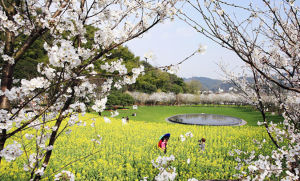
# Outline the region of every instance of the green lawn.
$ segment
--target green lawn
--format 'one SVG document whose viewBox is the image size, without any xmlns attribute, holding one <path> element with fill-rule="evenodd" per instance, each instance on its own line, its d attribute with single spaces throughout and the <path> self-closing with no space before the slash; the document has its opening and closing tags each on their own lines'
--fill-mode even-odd
<svg viewBox="0 0 300 181">
<path fill-rule="evenodd" d="M 248 106 L 244 107 L 230 106 L 214 106 L 216 107 L 210 106 L 139 106 L 137 110 L 133 110 L 130 106 L 128 110 L 117 110 L 120 114 L 115 118 L 120 118 L 128 116 L 131 120 L 151 122 L 165 122 L 166 118 L 177 114 L 194 113 L 202 113 L 215 114 L 231 116 L 239 118 L 247 121 L 247 125 L 252 126 L 256 126 L 258 121 L 262 121 L 262 117 L 260 113 L 254 109 Z M 282 117 L 278 116 L 274 116 L 268 113 L 268 120 L 275 122 L 282 120 Z M 105 116 L 110 116 L 110 111 L 105 111 L 101 114 Z M 133 113 L 136 113 L 136 116 L 132 116 Z"/>
</svg>

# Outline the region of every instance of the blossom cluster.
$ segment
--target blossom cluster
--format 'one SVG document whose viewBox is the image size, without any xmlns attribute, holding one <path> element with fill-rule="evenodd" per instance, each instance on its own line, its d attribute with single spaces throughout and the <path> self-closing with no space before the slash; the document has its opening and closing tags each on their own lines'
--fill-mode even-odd
<svg viewBox="0 0 300 181">
<path fill-rule="evenodd" d="M 178 0 L 152 1 L 114 1 L 106 0 L 83 3 L 85 1 L 55 1 L 32 0 L 24 2 L 8 4 L 0 7 L 0 31 L 7 40 L 0 40 L 0 58 L 5 64 L 1 70 L 2 74 L 0 97 L 3 106 L 0 110 L 0 140 L 8 141 L 21 132 L 26 141 L 37 144 L 27 144 L 21 148 L 19 143 L 0 145 L 0 157 L 12 162 L 25 151 L 29 155 L 24 167 L 25 170 L 31 171 L 32 176 L 40 179 L 46 169 L 51 156 L 51 150 L 55 149 L 54 140 L 63 133 L 70 134 L 74 125 L 85 126 L 86 122 L 78 118 L 80 112 L 83 116 L 87 109 L 87 105 L 91 105 L 92 109 L 101 113 L 105 108 L 107 97 L 113 87 L 120 89 L 125 85 L 135 83 L 136 79 L 144 70 L 143 66 L 133 68 L 129 72 L 121 59 L 116 61 L 108 60 L 109 52 L 128 41 L 138 37 L 158 23 L 174 16 L 176 11 L 174 7 Z M 15 74 L 15 67 L 34 44 L 37 40 L 42 41 L 46 56 L 46 60 L 40 60 L 36 68 L 37 75 L 31 74 L 27 77 L 17 81 Z M 56 178 L 62 178 L 64 174 L 73 179 L 73 176 L 66 172 Z M 3 72 L 10 72 L 14 75 L 7 74 Z M 105 118 L 106 123 L 111 121 Z M 117 116 L 116 111 L 112 116 Z"/>
<path fill-rule="evenodd" d="M 174 93 L 170 93 L 160 92 L 149 94 L 137 92 L 128 92 L 138 103 L 143 104 L 174 104 L 175 102 L 179 104 L 225 104 L 242 105 L 251 104 L 252 106 L 252 101 L 251 103 L 246 99 L 242 96 L 238 95 L 234 93 L 206 93 L 198 94 L 180 93 L 176 95 Z M 272 103 L 275 101 L 270 97 L 266 97 L 266 99 L 268 98 L 269 102 Z"/>
<path fill-rule="evenodd" d="M 58 180 L 64 180 L 75 181 L 75 175 L 69 171 L 63 170 L 61 172 L 55 175 L 55 179 L 54 179 L 55 181 Z"/>
<path fill-rule="evenodd" d="M 193 136 L 192 132 L 190 131 L 186 133 L 184 137 L 184 135 L 180 135 L 180 139 L 183 143 L 186 139 L 186 138 L 190 138 L 188 137 L 192 138 Z"/>
<path fill-rule="evenodd" d="M 236 161 L 242 162 L 235 168 L 240 169 L 243 165 L 248 167 L 248 173 L 243 173 L 249 176 L 245 179 L 252 180 L 278 179 L 285 180 L 299 180 L 299 130 L 300 106 L 299 102 L 300 92 L 300 77 L 299 66 L 300 51 L 299 46 L 300 38 L 299 34 L 300 28 L 298 25 L 299 19 L 299 15 L 294 13 L 299 11 L 299 5 L 294 1 L 278 1 L 274 0 L 268 1 L 262 1 L 262 6 L 247 5 L 239 2 L 233 2 L 229 0 L 205 0 L 203 4 L 198 1 L 189 1 L 190 7 L 198 11 L 200 16 L 206 24 L 204 26 L 196 23 L 200 18 L 190 14 L 190 12 L 180 12 L 181 18 L 196 30 L 234 53 L 246 64 L 241 67 L 240 73 L 228 71 L 229 67 L 221 66 L 227 79 L 236 85 L 237 93 L 249 104 L 255 106 L 262 116 L 262 120 L 259 124 L 265 127 L 267 133 L 274 146 L 272 154 L 262 153 L 248 153 L 249 159 L 236 158 Z M 283 121 L 279 124 L 274 124 L 271 119 L 267 115 L 270 110 L 275 111 L 283 116 Z M 235 19 L 236 10 L 248 15 Z M 259 148 L 263 148 L 264 142 L 259 143 L 255 143 Z M 245 152 L 237 152 L 237 154 L 241 154 Z M 230 12 L 227 8 L 231 8 Z M 250 34 L 246 32 L 254 32 Z"/>
<path fill-rule="evenodd" d="M 176 175 L 177 175 L 175 167 L 170 166 L 171 162 L 175 160 L 175 157 L 172 155 L 168 157 L 164 156 L 163 157 L 161 156 L 158 157 L 155 162 L 152 159 L 152 164 L 155 168 L 159 169 L 159 173 L 155 178 L 155 180 L 160 181 L 171 180 L 169 181 L 175 180 Z"/>
<path fill-rule="evenodd" d="M 280 127 L 283 126 L 272 123 L 268 128 L 268 132 L 277 136 L 275 138 L 278 143 L 283 143 L 285 139 L 289 139 L 291 143 L 276 150 L 273 150 L 271 155 L 264 155 L 260 154 L 256 157 L 256 152 L 254 151 L 249 152 L 236 149 L 228 154 L 231 156 L 235 156 L 236 161 L 240 162 L 236 169 L 240 169 L 243 165 L 247 166 L 249 173 L 245 180 L 263 180 L 267 178 L 271 178 L 273 176 L 279 177 L 283 180 L 295 180 L 299 179 L 299 168 L 295 167 L 298 161 L 300 153 L 300 133 L 293 133 L 293 131 L 287 132 Z M 254 142 L 260 149 L 264 147 L 266 141 L 264 140 L 260 142 L 256 140 L 253 140 Z M 283 124 L 289 125 L 286 120 Z M 288 169 L 286 172 L 285 170 L 285 164 Z M 260 123 L 259 121 L 259 125 L 267 123 Z M 239 157 L 245 157 L 242 159 Z M 289 170 L 293 170 L 293 172 L 289 171 Z M 243 175 L 240 176 L 243 177 Z"/>
<path fill-rule="evenodd" d="M 5 158 L 8 162 L 10 162 L 14 160 L 18 157 L 22 155 L 23 151 L 21 149 L 21 144 L 18 143 L 14 141 L 14 143 L 12 144 L 7 145 L 4 149 L 0 151 L 0 156 Z"/>
</svg>

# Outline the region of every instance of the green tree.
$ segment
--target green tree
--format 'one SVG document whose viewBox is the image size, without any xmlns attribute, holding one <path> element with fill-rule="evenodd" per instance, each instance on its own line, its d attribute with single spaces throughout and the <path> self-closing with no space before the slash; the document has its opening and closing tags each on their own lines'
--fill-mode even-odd
<svg viewBox="0 0 300 181">
<path fill-rule="evenodd" d="M 187 87 L 190 93 L 195 93 L 193 94 L 197 93 L 202 90 L 202 85 L 200 81 L 196 80 L 191 80 L 187 82 L 186 83 Z"/>
<path fill-rule="evenodd" d="M 168 73 L 158 69 L 154 69 L 154 67 L 151 68 L 150 65 L 148 71 L 146 71 L 145 75 L 139 77 L 134 85 L 131 85 L 128 90 L 132 91 L 134 90 L 147 93 L 152 93 L 158 91 L 156 90 L 160 90 L 164 92 L 173 92 L 177 94 L 178 93 L 187 92 L 188 90 L 187 86 L 183 80 L 184 79 L 180 78 L 173 74 Z"/>
<path fill-rule="evenodd" d="M 166 92 L 174 92 L 176 94 L 183 92 L 183 88 L 179 85 L 175 84 L 169 84 L 167 88 L 168 91 Z"/>
<path fill-rule="evenodd" d="M 106 105 L 110 108 L 117 105 L 120 105 L 120 100 L 118 94 L 120 94 L 116 92 L 112 92 L 108 97 Z"/>
<path fill-rule="evenodd" d="M 120 103 L 123 107 L 133 105 L 135 102 L 134 98 L 128 94 L 126 93 L 122 93 L 124 94 L 120 94 L 122 95 L 120 99 Z"/>
<path fill-rule="evenodd" d="M 140 91 L 147 93 L 149 93 L 149 94 L 157 91 L 157 87 L 154 85 L 148 82 L 144 81 L 138 81 L 136 84 L 135 88 Z"/>
<path fill-rule="evenodd" d="M 107 106 L 111 108 L 115 106 L 121 106 L 125 107 L 126 106 L 133 105 L 134 103 L 134 98 L 128 94 L 124 93 L 120 90 L 114 90 L 114 92 L 113 90 L 109 96 L 108 95 Z"/>
<path fill-rule="evenodd" d="M 138 91 L 148 93 L 152 93 L 157 91 L 158 89 L 164 92 L 171 92 L 180 93 L 188 91 L 187 85 L 184 83 L 183 79 L 176 76 L 155 68 L 150 64 L 144 61 L 140 61 L 140 58 L 135 56 L 126 46 L 120 46 L 110 51 L 106 56 L 106 62 L 110 62 L 122 59 L 129 73 L 133 68 L 143 65 L 145 68 L 145 74 L 138 78 L 135 84 L 129 86 L 125 86 L 123 92 L 126 90 L 133 91 Z M 47 62 L 48 60 L 47 52 L 44 50 L 43 45 L 46 38 L 51 43 L 52 38 L 47 34 L 42 37 L 38 38 L 25 54 L 16 66 L 15 71 L 15 78 L 20 79 L 30 79 L 38 75 L 37 68 L 37 64 L 43 62 Z M 88 32 L 85 36 L 88 42 L 83 47 L 91 48 L 94 42 L 93 38 L 94 34 L 97 29 L 92 26 L 86 26 Z M 102 71 L 100 67 L 105 61 L 97 61 L 94 63 L 96 72 L 101 73 Z M 101 85 L 104 80 L 91 80 L 91 82 Z M 20 36 L 18 41 L 23 41 L 24 37 Z M 63 36 L 68 36 L 68 32 L 64 32 Z M 2 65 L 2 60 L 0 57 L 0 62 Z M 97 91 L 101 91 L 100 89 Z"/>
</svg>

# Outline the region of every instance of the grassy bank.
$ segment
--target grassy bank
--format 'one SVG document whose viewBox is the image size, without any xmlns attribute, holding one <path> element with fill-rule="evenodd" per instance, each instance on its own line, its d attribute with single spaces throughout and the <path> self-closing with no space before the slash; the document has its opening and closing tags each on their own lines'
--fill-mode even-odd
<svg viewBox="0 0 300 181">
<path fill-rule="evenodd" d="M 198 113 L 216 114 L 236 117 L 247 121 L 247 125 L 252 126 L 257 126 L 257 121 L 261 121 L 262 117 L 260 113 L 254 109 L 250 107 L 240 107 L 214 106 L 216 107 L 210 106 L 139 106 L 137 110 L 133 110 L 130 106 L 128 110 L 117 110 L 120 114 L 115 118 L 120 118 L 128 116 L 131 120 L 151 122 L 157 122 L 161 123 L 165 122 L 166 118 L 177 114 Z M 267 117 L 270 121 L 277 122 L 283 119 L 279 116 L 268 114 Z M 110 111 L 104 111 L 102 115 L 106 116 L 110 116 Z M 132 116 L 133 113 L 136 113 L 136 116 Z"/>
</svg>

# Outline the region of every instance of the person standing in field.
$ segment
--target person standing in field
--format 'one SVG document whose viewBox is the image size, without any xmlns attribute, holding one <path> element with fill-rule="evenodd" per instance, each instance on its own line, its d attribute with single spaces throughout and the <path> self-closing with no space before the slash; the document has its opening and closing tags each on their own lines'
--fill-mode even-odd
<svg viewBox="0 0 300 181">
<path fill-rule="evenodd" d="M 205 151 L 205 143 L 206 139 L 204 138 L 200 139 L 202 140 L 198 140 L 200 149 L 200 151 Z"/>
<path fill-rule="evenodd" d="M 163 135 L 159 138 L 158 147 L 159 148 L 163 151 L 164 151 L 165 155 L 167 151 L 167 143 L 170 137 L 170 133 L 167 133 Z"/>
<path fill-rule="evenodd" d="M 167 150 L 167 146 L 168 138 L 164 138 L 161 144 L 161 148 L 163 149 L 165 154 L 166 154 Z"/>
<path fill-rule="evenodd" d="M 122 117 L 122 125 L 125 125 L 127 122 L 126 118 Z"/>
</svg>

